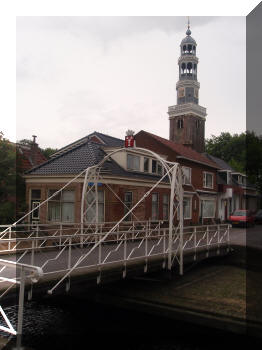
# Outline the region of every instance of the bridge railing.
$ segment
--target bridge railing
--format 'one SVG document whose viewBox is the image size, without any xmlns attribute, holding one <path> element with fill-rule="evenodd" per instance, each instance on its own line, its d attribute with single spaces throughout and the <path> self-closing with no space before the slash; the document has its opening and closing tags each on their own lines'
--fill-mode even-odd
<svg viewBox="0 0 262 350">
<path fill-rule="evenodd" d="M 1 305 L 0 306 L 0 312 L 7 326 L 0 325 L 0 330 L 13 335 L 17 335 L 17 340 L 16 349 L 21 349 L 21 342 L 23 319 L 24 299 L 25 285 L 26 279 L 30 279 L 32 283 L 36 283 L 42 277 L 43 273 L 42 269 L 40 267 L 28 265 L 29 264 L 23 264 L 7 260 L 0 259 L 0 266 L 14 270 L 15 270 L 16 277 L 12 279 L 3 277 L 0 276 L 0 280 L 4 281 L 10 284 L 14 284 L 19 285 L 19 297 L 18 310 L 17 331 L 13 326 L 8 318 Z"/>
</svg>

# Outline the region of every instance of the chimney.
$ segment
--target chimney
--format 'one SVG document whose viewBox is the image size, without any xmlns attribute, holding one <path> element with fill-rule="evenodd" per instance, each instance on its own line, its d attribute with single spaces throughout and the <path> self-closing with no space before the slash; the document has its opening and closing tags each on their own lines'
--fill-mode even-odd
<svg viewBox="0 0 262 350">
<path fill-rule="evenodd" d="M 33 140 L 31 144 L 31 157 L 33 166 L 37 165 L 36 164 L 36 160 L 37 152 L 38 144 L 36 142 L 36 137 L 37 137 L 36 135 L 32 135 L 33 139 Z"/>
</svg>

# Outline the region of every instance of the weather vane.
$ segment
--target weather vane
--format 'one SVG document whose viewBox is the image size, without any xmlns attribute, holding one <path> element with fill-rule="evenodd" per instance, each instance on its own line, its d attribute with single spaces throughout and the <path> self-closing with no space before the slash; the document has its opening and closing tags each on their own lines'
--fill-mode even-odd
<svg viewBox="0 0 262 350">
<path fill-rule="evenodd" d="M 188 18 L 188 30 L 190 28 L 190 24 L 189 15 Z"/>
</svg>

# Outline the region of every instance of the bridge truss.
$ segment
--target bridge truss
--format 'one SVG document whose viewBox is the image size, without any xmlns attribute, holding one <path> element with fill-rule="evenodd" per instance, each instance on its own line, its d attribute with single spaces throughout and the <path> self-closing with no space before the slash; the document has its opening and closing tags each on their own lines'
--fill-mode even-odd
<svg viewBox="0 0 262 350">
<path fill-rule="evenodd" d="M 60 286 L 65 283 L 67 292 L 70 288 L 70 278 L 79 274 L 87 274 L 95 271 L 97 278 L 97 284 L 101 282 L 102 271 L 106 268 L 121 267 L 124 279 L 127 273 L 127 266 L 131 263 L 143 263 L 145 272 L 147 272 L 149 261 L 156 259 L 162 259 L 162 266 L 171 270 L 175 262 L 179 264 L 179 272 L 183 275 L 183 258 L 186 251 L 194 251 L 194 260 L 198 250 L 205 248 L 207 253 L 212 246 L 219 253 L 220 247 L 225 244 L 229 245 L 229 225 L 202 227 L 183 227 L 183 204 L 182 167 L 177 163 L 168 161 L 151 151 L 141 148 L 134 148 L 128 149 L 122 148 L 108 154 L 98 164 L 84 170 L 61 188 L 15 223 L 3 229 L 0 235 L 0 246 L 2 254 L 8 254 L 8 261 L 0 259 L 0 296 L 0 300 L 16 285 L 20 285 L 19 312 L 17 331 L 12 326 L 1 306 L 0 313 L 7 326 L 0 326 L 0 330 L 17 335 L 17 343 L 21 345 L 22 324 L 24 289 L 27 281 L 29 287 L 28 298 L 32 298 L 33 285 L 36 280 L 30 275 L 26 275 L 25 271 L 37 271 L 38 276 L 45 280 L 55 280 L 54 285 L 47 291 L 50 295 Z M 119 152 L 133 153 L 142 152 L 155 158 L 162 166 L 163 172 L 130 209 L 114 190 L 103 174 L 103 164 Z M 81 223 L 37 224 L 30 223 L 30 216 L 34 210 L 38 210 L 81 177 L 83 181 L 81 204 Z M 135 210 L 157 187 L 163 185 L 169 186 L 169 224 L 164 226 L 162 221 L 139 220 Z M 126 208 L 124 216 L 117 222 L 99 222 L 99 208 L 98 187 L 101 182 Z M 134 220 L 126 222 L 131 213 Z M 1 289 L 1 284 L 8 287 Z"/>
</svg>

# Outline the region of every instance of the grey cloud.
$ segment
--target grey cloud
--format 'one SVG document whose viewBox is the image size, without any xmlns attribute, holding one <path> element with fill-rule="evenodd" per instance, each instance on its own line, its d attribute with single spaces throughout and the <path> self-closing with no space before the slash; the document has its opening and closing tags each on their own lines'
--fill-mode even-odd
<svg viewBox="0 0 262 350">
<path fill-rule="evenodd" d="M 17 17 L 17 27 L 24 26 L 33 28 L 37 27 L 52 31 L 55 30 L 68 32 L 76 36 L 81 37 L 87 33 L 101 40 L 113 40 L 122 37 L 128 36 L 133 34 L 155 30 L 160 30 L 169 33 L 186 30 L 187 22 L 187 18 L 184 16 L 119 16 L 115 17 L 107 16 L 103 16 L 71 17 L 56 16 L 52 17 Z M 199 27 L 217 19 L 217 17 L 211 16 L 194 16 L 190 18 L 192 27 Z"/>
</svg>

